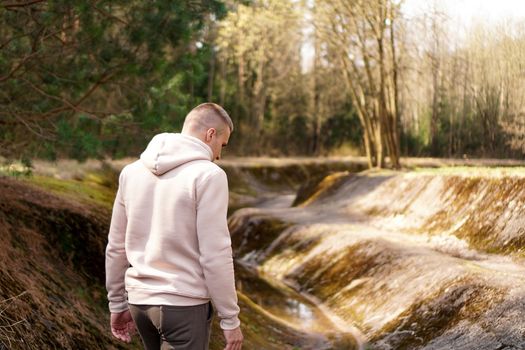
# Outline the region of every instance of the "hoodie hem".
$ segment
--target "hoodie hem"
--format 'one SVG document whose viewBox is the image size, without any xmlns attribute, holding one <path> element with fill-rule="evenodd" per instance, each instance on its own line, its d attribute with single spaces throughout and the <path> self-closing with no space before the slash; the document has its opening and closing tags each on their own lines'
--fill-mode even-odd
<svg viewBox="0 0 525 350">
<path fill-rule="evenodd" d="M 128 301 L 130 304 L 141 305 L 164 305 L 187 306 L 193 306 L 207 303 L 210 299 L 205 297 L 201 298 L 180 294 L 152 290 L 150 289 L 134 288 L 132 289 L 128 289 Z"/>
</svg>

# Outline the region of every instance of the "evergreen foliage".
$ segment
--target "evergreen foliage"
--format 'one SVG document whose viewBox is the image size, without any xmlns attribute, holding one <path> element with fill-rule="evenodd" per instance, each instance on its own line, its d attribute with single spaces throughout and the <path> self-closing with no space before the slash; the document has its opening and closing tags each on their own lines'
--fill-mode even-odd
<svg viewBox="0 0 525 350">
<path fill-rule="evenodd" d="M 191 105 L 204 99 L 193 91 L 201 91 L 207 52 L 194 54 L 195 41 L 211 14 L 219 19 L 225 12 L 225 6 L 218 0 L 190 1 L 127 1 L 49 0 L 51 1 L 5 2 L 0 7 L 0 110 L 0 139 L 1 153 L 6 156 L 18 156 L 22 153 L 50 158 L 67 157 L 83 159 L 108 155 L 117 157 L 142 148 L 145 142 L 156 132 L 178 127 Z"/>
</svg>

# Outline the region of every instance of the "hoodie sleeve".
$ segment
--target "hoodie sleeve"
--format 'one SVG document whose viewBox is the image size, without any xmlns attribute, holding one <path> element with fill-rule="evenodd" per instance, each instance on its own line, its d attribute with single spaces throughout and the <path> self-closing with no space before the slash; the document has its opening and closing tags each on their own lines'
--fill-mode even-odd
<svg viewBox="0 0 525 350">
<path fill-rule="evenodd" d="M 240 324 L 238 316 L 240 310 L 237 304 L 237 296 L 235 287 L 233 261 L 230 235 L 227 224 L 228 190 L 227 178 L 225 172 L 221 170 L 207 177 L 197 189 L 197 231 L 200 254 L 200 263 L 203 269 L 206 283 L 213 302 L 221 319 L 220 325 L 222 329 L 229 330 L 237 328 Z"/>
<path fill-rule="evenodd" d="M 126 270 L 129 266 L 125 250 L 125 236 L 127 224 L 127 218 L 122 193 L 123 173 L 122 171 L 119 180 L 119 188 L 117 192 L 113 208 L 110 228 L 108 238 L 108 244 L 106 250 L 106 288 L 108 292 L 109 308 L 110 312 L 117 313 L 127 310 L 128 306 L 125 288 L 125 283 L 124 279 Z"/>
</svg>

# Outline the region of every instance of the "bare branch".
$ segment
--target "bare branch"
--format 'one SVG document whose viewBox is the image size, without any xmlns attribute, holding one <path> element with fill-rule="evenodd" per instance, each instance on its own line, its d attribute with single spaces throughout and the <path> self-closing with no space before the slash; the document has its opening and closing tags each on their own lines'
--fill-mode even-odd
<svg viewBox="0 0 525 350">
<path fill-rule="evenodd" d="M 33 1 L 21 2 L 8 4 L 4 4 L 1 6 L 7 9 L 13 9 L 23 7 L 28 7 L 38 3 L 46 2 L 46 0 L 31 0 Z"/>
<path fill-rule="evenodd" d="M 93 9 L 101 14 L 107 18 L 113 19 L 127 26 L 129 26 L 129 22 L 126 21 L 119 17 L 109 13 L 102 9 L 98 7 L 97 7 L 95 3 L 91 4 L 91 5 Z"/>
<path fill-rule="evenodd" d="M 0 77 L 0 83 L 9 79 L 22 67 L 23 67 L 25 63 L 38 54 L 38 52 L 32 52 L 32 53 L 24 57 L 7 75 Z"/>
</svg>

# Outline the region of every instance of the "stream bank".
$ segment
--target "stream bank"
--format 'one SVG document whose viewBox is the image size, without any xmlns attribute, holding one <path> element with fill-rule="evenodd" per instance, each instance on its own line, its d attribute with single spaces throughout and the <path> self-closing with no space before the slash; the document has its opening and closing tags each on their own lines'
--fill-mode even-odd
<svg viewBox="0 0 525 350">
<path fill-rule="evenodd" d="M 251 270 L 239 292 L 247 349 L 314 349 L 318 346 L 340 346 L 337 335 L 299 322 L 316 316 L 315 306 L 341 327 L 355 325 L 367 336 L 369 349 L 525 349 L 523 270 L 524 169 L 518 168 L 446 168 L 399 172 L 358 172 L 361 168 L 336 174 L 316 173 L 316 163 L 296 177 L 287 168 L 241 162 L 229 169 L 232 202 L 237 208 L 252 207 L 231 211 L 230 224 L 237 262 Z M 74 233 L 75 223 L 84 222 L 94 240 L 87 247 L 104 246 L 109 213 L 119 164 L 103 168 L 96 166 L 90 172 L 72 165 L 70 175 L 60 179 L 36 172 L 34 178 L 15 182 L 23 189 L 7 192 L 3 183 L 2 192 L 11 196 L 4 198 L 1 224 L 3 245 L 1 296 L 10 305 L 2 324 L 17 334 L 13 339 L 26 339 L 11 348 L 75 348 L 73 344 L 84 344 L 85 348 L 139 348 L 138 344 L 124 346 L 113 341 L 107 331 L 107 317 L 103 289 L 89 281 L 98 279 L 96 269 L 78 274 L 83 252 L 62 255 L 60 249 L 79 249 L 85 241 Z M 81 328 L 70 329 L 60 324 L 77 315 L 68 313 L 73 305 L 87 310 Z M 211 349 L 221 349 L 222 336 L 215 323 Z M 30 333 L 23 320 L 42 325 L 46 331 Z M 71 230 L 42 232 L 41 227 L 71 227 Z M 262 285 L 270 286 L 261 297 L 254 293 Z M 28 314 L 27 304 L 46 311 Z M 63 248 L 49 243 L 58 238 L 64 242 Z M 58 206 L 64 215 L 47 215 Z M 47 245 L 46 255 L 35 254 Z M 36 191 L 26 185 L 41 187 L 44 191 Z M 30 281 L 40 280 L 41 289 Z M 27 220 L 27 216 L 37 217 L 38 221 Z M 277 297 L 268 297 L 271 290 Z M 300 301 L 287 303 L 290 298 Z"/>
<path fill-rule="evenodd" d="M 109 318 L 103 284 L 104 251 L 112 205 L 119 171 L 127 161 L 115 162 L 89 161 L 82 165 L 72 161 L 61 161 L 55 164 L 38 161 L 32 175 L 25 171 L 12 173 L 0 178 L 0 242 L 2 247 L 0 277 L 0 301 L 2 309 L 0 316 L 0 348 L 19 349 L 141 349 L 137 336 L 132 344 L 123 344 L 114 340 L 109 332 Z M 259 305 L 240 291 L 239 298 L 246 349 L 288 350 L 301 349 L 331 349 L 333 343 L 344 344 L 345 350 L 354 348 L 353 340 L 336 336 L 327 336 L 314 329 L 302 329 L 305 323 L 297 324 L 306 315 L 310 315 L 312 324 L 321 317 L 313 305 L 288 288 L 286 293 L 290 318 L 278 317 L 264 308 L 269 304 Z M 265 293 L 253 299 L 278 301 L 275 296 L 287 288 L 269 283 L 256 273 L 246 271 L 242 274 L 246 280 L 240 289 L 249 290 L 251 285 L 266 286 Z M 302 171 L 300 176 L 290 177 L 285 186 L 271 186 L 274 191 L 287 191 L 289 198 L 294 197 L 291 188 L 311 174 Z M 223 349 L 224 341 L 216 318 L 210 346 L 212 350 Z M 274 176 L 275 172 L 265 169 L 254 172 L 254 178 Z M 294 173 L 286 167 L 278 167 L 285 170 L 282 175 Z M 260 191 L 268 189 L 263 183 Z M 261 200 L 253 196 L 247 196 L 256 201 Z M 272 200 L 267 205 L 276 206 Z M 284 205 L 289 206 L 287 198 Z"/>
<path fill-rule="evenodd" d="M 283 208 L 247 208 L 236 211 L 229 221 L 237 258 L 306 295 L 313 296 L 343 321 L 357 326 L 368 338 L 367 349 L 525 349 L 525 317 L 523 273 L 525 194 L 525 171 L 521 169 L 478 169 L 474 172 L 461 169 L 402 172 L 367 172 L 356 174 L 343 174 L 338 181 L 308 189 L 313 194 L 295 207 Z"/>
</svg>

